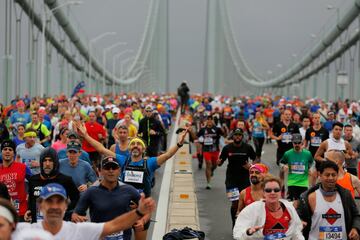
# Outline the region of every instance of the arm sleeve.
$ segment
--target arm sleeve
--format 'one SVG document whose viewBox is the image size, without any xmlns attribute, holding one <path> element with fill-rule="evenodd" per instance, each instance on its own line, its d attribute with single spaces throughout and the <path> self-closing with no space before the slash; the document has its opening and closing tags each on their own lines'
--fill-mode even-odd
<svg viewBox="0 0 360 240">
<path fill-rule="evenodd" d="M 285 153 L 281 159 L 280 158 L 280 163 L 284 164 L 288 164 L 288 155 L 286 151 Z"/>
<path fill-rule="evenodd" d="M 305 140 L 310 141 L 310 133 L 309 129 L 307 129 L 305 135 Z"/>
<path fill-rule="evenodd" d="M 92 168 L 89 164 L 85 165 L 87 166 L 87 181 L 92 183 L 96 181 L 97 179 L 96 174 Z"/>
<path fill-rule="evenodd" d="M 34 191 L 33 180 L 32 182 L 30 178 L 28 189 L 28 210 L 32 211 L 31 212 L 31 216 L 32 220 L 31 222 L 35 222 L 36 220 L 36 201 L 34 195 Z"/>
<path fill-rule="evenodd" d="M 67 177 L 66 188 L 67 192 L 69 197 L 71 201 L 68 207 L 67 211 L 72 211 L 76 206 L 79 200 L 80 196 L 80 194 L 71 177 L 69 177 L 68 179 Z"/>
<path fill-rule="evenodd" d="M 225 146 L 224 146 L 221 152 L 220 157 L 221 161 L 224 162 L 225 162 L 228 157 L 228 145 L 227 145 Z"/>
<path fill-rule="evenodd" d="M 0 197 L 10 200 L 10 196 L 7 188 L 6 185 L 0 182 Z"/>
<path fill-rule="evenodd" d="M 259 231 L 250 236 L 247 235 L 246 232 L 248 228 L 256 226 L 262 224 L 257 224 L 257 220 L 258 216 L 254 217 L 254 213 L 259 211 L 260 210 L 253 206 L 258 206 L 257 204 L 253 205 L 254 204 L 250 204 L 242 210 L 236 220 L 235 227 L 234 225 L 233 232 L 233 238 L 237 240 L 253 239 L 262 239 L 263 237 L 261 238 L 261 232 L 263 231 Z"/>
<path fill-rule="evenodd" d="M 86 212 L 89 206 L 89 200 L 91 192 L 91 190 L 89 189 L 83 193 L 78 201 L 74 210 L 74 212 L 82 216 L 85 216 L 86 214 Z"/>
</svg>

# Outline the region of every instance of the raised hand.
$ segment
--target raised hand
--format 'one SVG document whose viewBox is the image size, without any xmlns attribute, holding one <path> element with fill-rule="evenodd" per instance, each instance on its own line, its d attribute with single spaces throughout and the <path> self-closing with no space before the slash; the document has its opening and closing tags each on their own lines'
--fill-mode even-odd
<svg viewBox="0 0 360 240">
<path fill-rule="evenodd" d="M 139 203 L 138 210 L 143 214 L 149 214 L 154 211 L 156 207 L 156 203 L 155 202 L 151 197 L 145 198 L 145 196 L 142 192 L 141 195 L 141 197 L 139 201 Z"/>
</svg>

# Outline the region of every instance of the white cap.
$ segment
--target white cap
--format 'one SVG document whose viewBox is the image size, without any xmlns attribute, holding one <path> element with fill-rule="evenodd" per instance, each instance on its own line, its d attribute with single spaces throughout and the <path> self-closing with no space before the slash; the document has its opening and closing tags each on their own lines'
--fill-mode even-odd
<svg viewBox="0 0 360 240">
<path fill-rule="evenodd" d="M 91 97 L 91 101 L 93 102 L 97 102 L 98 101 L 96 97 Z"/>
<path fill-rule="evenodd" d="M 120 113 L 120 109 L 116 107 L 112 109 L 112 113 Z"/>
</svg>

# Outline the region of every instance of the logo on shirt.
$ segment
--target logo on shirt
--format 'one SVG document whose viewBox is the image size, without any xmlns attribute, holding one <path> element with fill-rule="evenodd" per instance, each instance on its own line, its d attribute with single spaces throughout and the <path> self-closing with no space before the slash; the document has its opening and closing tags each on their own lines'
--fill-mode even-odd
<svg viewBox="0 0 360 240">
<path fill-rule="evenodd" d="M 330 208 L 325 214 L 322 214 L 322 218 L 327 220 L 326 221 L 331 225 L 333 225 L 337 220 L 341 218 L 341 214 L 337 213 L 334 209 Z"/>
<path fill-rule="evenodd" d="M 313 137 L 315 136 L 315 132 L 311 132 L 310 136 Z"/>
<path fill-rule="evenodd" d="M 286 128 L 281 128 L 281 132 L 284 133 L 286 132 Z"/>
</svg>

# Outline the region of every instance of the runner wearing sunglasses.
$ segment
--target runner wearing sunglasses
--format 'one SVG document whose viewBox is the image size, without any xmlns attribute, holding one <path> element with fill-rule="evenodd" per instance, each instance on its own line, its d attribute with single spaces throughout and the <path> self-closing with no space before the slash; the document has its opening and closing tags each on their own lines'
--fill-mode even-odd
<svg viewBox="0 0 360 240">
<path fill-rule="evenodd" d="M 302 227 L 301 221 L 292 203 L 291 203 L 286 200 L 281 199 L 281 179 L 274 177 L 269 177 L 264 179 L 262 185 L 264 189 L 263 194 L 263 201 L 257 201 L 244 208 L 240 213 L 236 221 L 233 231 L 233 235 L 234 239 L 244 240 L 245 239 L 293 239 L 300 240 L 304 239 L 301 231 Z"/>
</svg>

